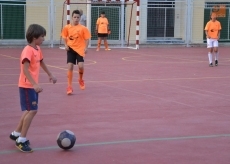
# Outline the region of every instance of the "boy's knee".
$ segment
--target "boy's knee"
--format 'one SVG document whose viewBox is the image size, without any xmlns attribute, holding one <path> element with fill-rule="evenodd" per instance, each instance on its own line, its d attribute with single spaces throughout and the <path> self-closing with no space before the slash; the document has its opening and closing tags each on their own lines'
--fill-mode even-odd
<svg viewBox="0 0 230 164">
<path fill-rule="evenodd" d="M 84 68 L 82 64 L 80 64 L 78 65 L 80 70 L 83 70 Z"/>
<path fill-rule="evenodd" d="M 37 111 L 38 110 L 32 110 L 28 112 L 30 113 L 28 114 L 32 115 L 36 115 Z"/>
</svg>

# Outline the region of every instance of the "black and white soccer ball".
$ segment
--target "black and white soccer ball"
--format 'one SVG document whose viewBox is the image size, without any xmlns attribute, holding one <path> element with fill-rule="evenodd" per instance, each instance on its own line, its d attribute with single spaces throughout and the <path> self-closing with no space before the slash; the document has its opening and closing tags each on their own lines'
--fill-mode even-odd
<svg viewBox="0 0 230 164">
<path fill-rule="evenodd" d="M 76 139 L 75 135 L 72 131 L 68 130 L 65 130 L 58 134 L 57 139 L 57 143 L 59 147 L 65 150 L 71 149 L 74 145 L 76 141 Z"/>
</svg>

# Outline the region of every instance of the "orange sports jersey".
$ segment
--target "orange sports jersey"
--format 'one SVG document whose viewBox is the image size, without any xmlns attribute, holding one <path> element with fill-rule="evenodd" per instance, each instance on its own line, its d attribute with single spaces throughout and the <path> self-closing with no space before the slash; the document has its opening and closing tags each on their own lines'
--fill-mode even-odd
<svg viewBox="0 0 230 164">
<path fill-rule="evenodd" d="M 98 33 L 107 34 L 108 32 L 108 27 L 109 23 L 107 18 L 103 17 L 105 18 L 99 17 L 97 20 L 96 24 L 98 25 Z"/>
<path fill-rule="evenodd" d="M 218 31 L 221 30 L 221 26 L 220 22 L 216 20 L 215 22 L 214 22 L 210 20 L 206 25 L 205 30 L 208 31 L 208 35 L 213 39 L 217 39 L 218 37 Z"/>
<path fill-rule="evenodd" d="M 80 24 L 74 26 L 70 24 L 69 24 L 65 26 L 62 31 L 62 38 L 67 39 L 67 45 L 80 55 L 84 57 L 85 55 L 85 51 L 86 45 L 85 40 L 87 40 L 91 38 L 91 35 L 88 29 L 84 26 Z"/>
<path fill-rule="evenodd" d="M 23 64 L 24 59 L 26 59 L 30 62 L 29 69 L 30 74 L 36 83 L 38 83 L 39 73 L 40 67 L 40 63 L 43 59 L 43 56 L 41 50 L 39 46 L 37 46 L 38 50 L 37 50 L 32 47 L 28 45 L 23 49 L 23 50 L 21 54 L 20 61 L 20 66 L 21 70 L 20 73 L 19 82 L 18 86 L 20 87 L 27 88 L 33 88 L 32 84 L 29 81 L 26 77 L 23 72 Z"/>
</svg>

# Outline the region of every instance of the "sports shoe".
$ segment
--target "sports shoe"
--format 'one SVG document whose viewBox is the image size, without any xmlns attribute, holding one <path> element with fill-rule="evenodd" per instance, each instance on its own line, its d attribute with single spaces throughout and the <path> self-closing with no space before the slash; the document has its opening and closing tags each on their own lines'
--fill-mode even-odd
<svg viewBox="0 0 230 164">
<path fill-rule="evenodd" d="M 213 64 L 211 63 L 210 62 L 209 67 L 213 67 Z"/>
<path fill-rule="evenodd" d="M 108 48 L 104 50 L 109 51 L 112 50 Z"/>
<path fill-rule="evenodd" d="M 11 136 L 9 136 L 11 140 L 17 141 L 15 140 L 17 140 L 19 136 L 15 136 L 11 134 L 9 135 Z M 28 145 L 30 145 L 30 141 L 28 140 L 24 142 Z"/>
<path fill-rule="evenodd" d="M 9 137 L 11 138 L 9 139 L 16 141 L 17 140 L 19 136 L 16 136 L 12 135 L 12 132 Z"/>
<path fill-rule="evenodd" d="M 33 151 L 26 142 L 22 143 L 23 142 L 18 143 L 17 140 L 15 145 L 20 151 L 25 152 L 29 152 L 27 153 L 33 152 Z"/>
<path fill-rule="evenodd" d="M 85 88 L 84 80 L 79 80 L 80 89 L 84 90 Z"/>
<path fill-rule="evenodd" d="M 71 86 L 70 86 L 68 87 L 67 88 L 67 95 L 69 95 L 73 93 L 73 90 Z"/>
<path fill-rule="evenodd" d="M 215 66 L 218 66 L 218 60 L 215 60 Z"/>
</svg>

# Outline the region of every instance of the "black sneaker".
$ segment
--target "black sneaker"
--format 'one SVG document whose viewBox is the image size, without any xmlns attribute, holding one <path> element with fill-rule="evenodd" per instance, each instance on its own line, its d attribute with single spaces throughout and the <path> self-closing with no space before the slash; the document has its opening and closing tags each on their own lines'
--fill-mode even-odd
<svg viewBox="0 0 230 164">
<path fill-rule="evenodd" d="M 215 66 L 218 66 L 218 60 L 215 60 Z"/>
<path fill-rule="evenodd" d="M 15 145 L 20 151 L 28 153 L 33 152 L 33 150 L 28 146 L 30 145 L 27 145 L 25 141 L 24 143 L 20 142 L 19 144 L 17 141 Z"/>
<path fill-rule="evenodd" d="M 19 136 L 15 136 L 11 133 L 9 137 L 11 138 L 9 139 L 16 141 L 17 140 Z"/>
<path fill-rule="evenodd" d="M 211 63 L 210 62 L 209 67 L 213 67 L 213 64 Z"/>
<path fill-rule="evenodd" d="M 16 141 L 17 140 L 19 136 L 16 136 L 12 135 L 12 132 L 9 137 L 11 138 L 9 139 Z M 28 145 L 30 145 L 30 141 L 28 139 L 25 143 Z"/>
</svg>

